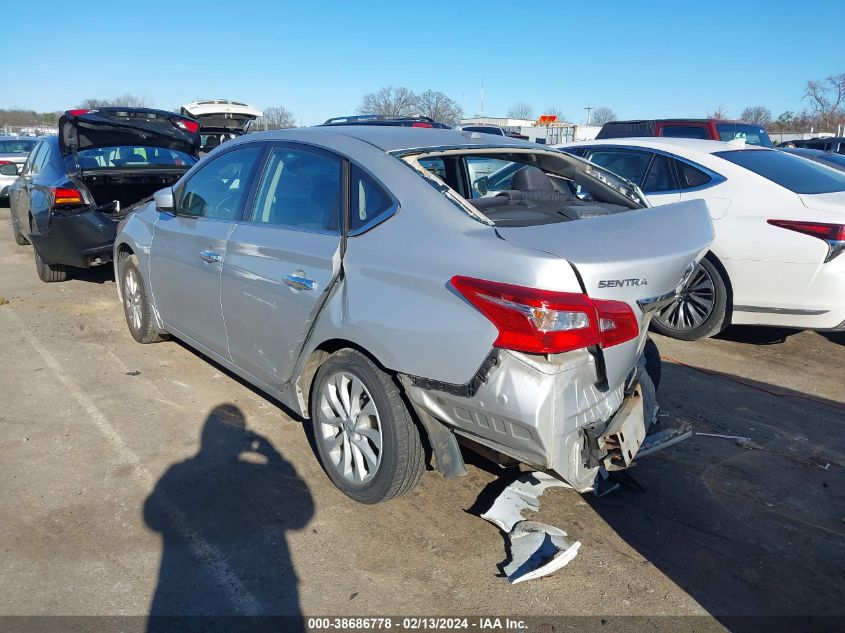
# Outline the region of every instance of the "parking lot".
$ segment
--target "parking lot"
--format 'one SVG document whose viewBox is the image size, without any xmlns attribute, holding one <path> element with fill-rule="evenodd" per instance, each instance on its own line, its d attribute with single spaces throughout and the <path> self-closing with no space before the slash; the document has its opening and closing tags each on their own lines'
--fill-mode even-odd
<svg viewBox="0 0 845 633">
<path fill-rule="evenodd" d="M 731 615 L 841 615 L 845 597 L 845 335 L 745 327 L 730 328 L 717 338 L 686 343 L 655 336 L 664 359 L 660 398 L 665 417 L 689 421 L 697 432 L 750 438 L 750 442 L 701 435 L 642 460 L 631 472 L 631 484 L 601 499 L 555 488 L 546 493 L 537 519 L 562 528 L 583 545 L 576 559 L 552 578 L 510 586 L 497 572 L 505 547 L 498 529 L 469 512 L 484 488 L 505 472 L 471 455 L 468 477 L 449 480 L 429 471 L 416 491 L 384 505 L 362 506 L 341 495 L 320 469 L 301 419 L 177 341 L 141 347 L 128 334 L 110 267 L 90 270 L 65 283 L 44 284 L 36 276 L 31 247 L 13 244 L 7 208 L 0 211 L 0 538 L 0 614 L 131 615 L 158 613 L 339 615 L 343 614 L 708 615 L 723 625 Z"/>
</svg>

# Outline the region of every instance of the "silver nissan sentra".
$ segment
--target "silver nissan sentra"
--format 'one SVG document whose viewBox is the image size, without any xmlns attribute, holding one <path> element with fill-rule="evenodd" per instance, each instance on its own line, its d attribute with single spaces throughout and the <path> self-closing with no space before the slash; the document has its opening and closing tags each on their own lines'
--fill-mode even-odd
<svg viewBox="0 0 845 633">
<path fill-rule="evenodd" d="M 459 443 L 505 463 L 521 462 L 559 477 L 581 492 L 596 488 L 612 471 L 626 468 L 657 433 L 655 388 L 660 359 L 646 335 L 652 313 L 674 299 L 714 236 L 706 202 L 695 201 L 650 208 L 637 187 L 598 166 L 561 152 L 511 138 L 450 130 L 368 126 L 329 126 L 251 134 L 222 145 L 122 222 L 113 257 L 119 291 L 132 337 L 146 344 L 174 335 L 312 421 L 319 457 L 328 476 L 343 493 L 364 504 L 384 501 L 413 490 L 425 469 L 428 445 L 437 467 L 448 478 L 466 473 Z"/>
</svg>

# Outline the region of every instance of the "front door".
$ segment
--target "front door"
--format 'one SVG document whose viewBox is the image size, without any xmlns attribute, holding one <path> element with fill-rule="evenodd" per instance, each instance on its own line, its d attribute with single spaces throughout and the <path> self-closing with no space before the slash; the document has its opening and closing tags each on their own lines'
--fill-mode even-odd
<svg viewBox="0 0 845 633">
<path fill-rule="evenodd" d="M 256 144 L 235 148 L 218 156 L 197 170 L 176 193 L 174 213 L 162 212 L 155 226 L 150 255 L 150 282 L 155 302 L 163 321 L 169 330 L 225 357 L 229 357 L 220 299 L 220 277 L 226 254 L 226 243 L 245 204 L 252 178 L 263 148 Z"/>
<path fill-rule="evenodd" d="M 321 298 L 339 272 L 340 260 L 342 189 L 342 159 L 327 152 L 293 145 L 274 145 L 270 151 L 251 207 L 229 237 L 225 262 L 223 266 L 221 298 L 232 360 L 240 367 L 272 387 L 279 388 L 286 380 L 319 307 Z"/>
</svg>

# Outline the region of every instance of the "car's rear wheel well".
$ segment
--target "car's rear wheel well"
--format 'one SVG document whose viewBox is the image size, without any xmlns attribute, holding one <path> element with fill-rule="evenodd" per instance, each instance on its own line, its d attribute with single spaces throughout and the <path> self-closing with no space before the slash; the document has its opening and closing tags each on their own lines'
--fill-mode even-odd
<svg viewBox="0 0 845 633">
<path fill-rule="evenodd" d="M 393 371 L 385 367 L 378 358 L 360 345 L 344 339 L 331 339 L 321 343 L 318 347 L 313 350 L 304 364 L 302 371 L 296 382 L 298 390 L 301 395 L 300 400 L 300 407 L 303 415 L 308 419 L 309 415 L 310 400 L 316 374 L 320 367 L 329 356 L 341 349 L 347 348 L 355 350 L 368 357 L 381 370 L 393 375 Z"/>
<path fill-rule="evenodd" d="M 118 248 L 117 253 L 119 258 L 122 254 L 126 253 L 128 255 L 133 255 L 134 251 L 129 245 L 125 243 L 121 243 Z"/>
<path fill-rule="evenodd" d="M 724 266 L 718 257 L 712 251 L 708 251 L 705 256 L 718 270 L 724 283 L 727 295 L 726 299 L 725 314 L 725 326 L 730 325 L 732 317 L 733 299 L 733 292 L 731 280 Z"/>
</svg>

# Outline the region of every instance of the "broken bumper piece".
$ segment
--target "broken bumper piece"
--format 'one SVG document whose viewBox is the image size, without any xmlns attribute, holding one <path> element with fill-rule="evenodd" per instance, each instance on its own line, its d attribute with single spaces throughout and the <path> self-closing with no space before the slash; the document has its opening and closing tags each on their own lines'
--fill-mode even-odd
<svg viewBox="0 0 845 633">
<path fill-rule="evenodd" d="M 566 566 L 576 556 L 581 544 L 577 541 L 570 544 L 566 539 L 566 532 L 553 526 L 525 519 L 521 514 L 525 511 L 537 512 L 540 506 L 539 498 L 548 487 L 572 488 L 567 484 L 545 473 L 535 472 L 525 474 L 508 486 L 494 501 L 491 508 L 480 516 L 496 525 L 505 532 L 510 543 L 511 560 L 501 567 L 511 584 L 546 576 Z"/>
</svg>

